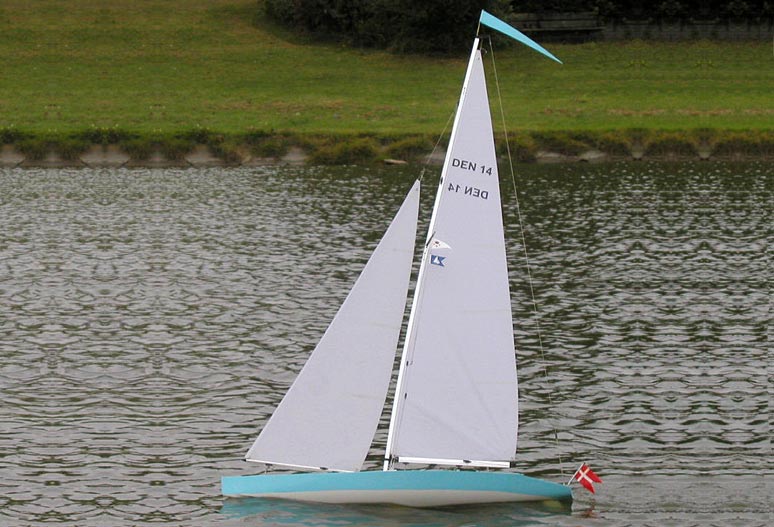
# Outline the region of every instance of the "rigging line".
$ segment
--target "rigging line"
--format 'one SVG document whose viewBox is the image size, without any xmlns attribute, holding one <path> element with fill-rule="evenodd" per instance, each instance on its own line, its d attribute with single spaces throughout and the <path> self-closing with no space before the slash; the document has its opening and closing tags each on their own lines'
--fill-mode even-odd
<svg viewBox="0 0 774 527">
<path fill-rule="evenodd" d="M 444 136 L 446 131 L 456 112 L 457 108 L 452 111 L 448 119 L 431 152 L 427 157 L 425 162 L 421 170 L 419 178 L 420 184 L 424 176 L 427 168 L 440 143 Z"/>
<path fill-rule="evenodd" d="M 500 88 L 491 36 L 487 36 L 492 59 L 493 70 L 504 136 L 516 206 L 517 218 L 519 224 L 530 292 L 540 353 L 541 365 L 545 379 L 548 379 L 539 313 L 535 295 L 532 276 L 520 206 L 512 157 L 510 148 L 503 103 Z M 555 442 L 557 447 L 560 472 L 563 478 L 565 475 L 564 466 L 562 458 L 557 429 L 554 423 L 552 424 Z M 553 407 L 553 399 L 549 390 L 547 393 L 550 406 Z"/>
</svg>

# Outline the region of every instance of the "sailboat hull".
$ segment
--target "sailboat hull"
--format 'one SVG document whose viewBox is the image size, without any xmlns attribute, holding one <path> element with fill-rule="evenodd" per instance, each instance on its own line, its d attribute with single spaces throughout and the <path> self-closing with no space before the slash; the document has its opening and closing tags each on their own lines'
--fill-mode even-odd
<svg viewBox="0 0 774 527">
<path fill-rule="evenodd" d="M 366 503 L 388 503 L 414 507 L 433 507 L 472 504 L 553 500 L 572 500 L 572 494 L 568 486 L 512 473 L 434 470 L 403 470 L 399 471 L 370 471 L 350 473 L 315 473 L 222 477 L 222 495 L 229 497 L 258 497 L 287 499 L 312 502 L 361 504 Z"/>
</svg>

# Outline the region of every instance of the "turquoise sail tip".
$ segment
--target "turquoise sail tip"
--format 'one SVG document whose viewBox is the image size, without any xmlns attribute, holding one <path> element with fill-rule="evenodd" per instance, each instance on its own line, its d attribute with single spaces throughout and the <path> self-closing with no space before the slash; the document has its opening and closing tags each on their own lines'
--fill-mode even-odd
<svg viewBox="0 0 774 527">
<path fill-rule="evenodd" d="M 482 9 L 479 22 L 488 27 L 498 31 L 522 43 L 555 61 L 561 64 L 563 62 L 537 43 L 510 25 Z"/>
</svg>

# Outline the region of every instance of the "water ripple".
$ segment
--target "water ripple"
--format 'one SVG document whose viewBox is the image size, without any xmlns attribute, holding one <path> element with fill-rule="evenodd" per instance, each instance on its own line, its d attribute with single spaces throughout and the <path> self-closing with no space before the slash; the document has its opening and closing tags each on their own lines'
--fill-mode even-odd
<svg viewBox="0 0 774 527">
<path fill-rule="evenodd" d="M 251 472 L 240 458 L 302 366 L 409 187 L 412 170 L 390 169 L 0 170 L 0 409 L 0 523 L 30 525 L 56 523 L 84 526 L 113 524 L 240 525 L 246 520 L 263 525 L 424 525 L 729 524 L 764 524 L 771 510 L 763 492 L 770 449 L 768 377 L 772 174 L 764 164 L 706 164 L 520 167 L 518 183 L 546 356 L 541 360 L 512 190 L 503 186 L 521 393 L 520 469 L 558 479 L 560 458 L 565 469 L 589 459 L 607 481 L 593 503 L 579 493 L 573 510 L 501 507 L 456 512 L 357 507 L 322 507 L 254 500 L 223 502 L 217 488 L 220 475 Z M 387 412 L 367 464 L 377 468 L 384 448 Z M 424 189 L 423 212 L 429 212 L 435 181 Z"/>
</svg>

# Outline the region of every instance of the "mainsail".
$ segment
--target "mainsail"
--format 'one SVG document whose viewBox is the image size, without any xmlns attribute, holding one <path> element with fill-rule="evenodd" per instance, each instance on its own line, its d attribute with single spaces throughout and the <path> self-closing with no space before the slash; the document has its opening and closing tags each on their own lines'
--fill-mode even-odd
<svg viewBox="0 0 774 527">
<path fill-rule="evenodd" d="M 508 466 L 516 450 L 518 410 L 517 382 L 510 299 L 496 155 L 481 53 L 476 39 L 472 51 L 438 191 L 409 321 L 409 327 L 403 352 L 388 441 L 387 459 L 403 462 L 482 466 Z"/>
<path fill-rule="evenodd" d="M 349 294 L 301 372 L 247 454 L 246 460 L 294 467 L 343 471 L 359 471 L 366 456 L 381 415 L 391 375 L 397 343 L 404 314 L 415 243 L 420 183 L 416 182 Z"/>
</svg>

